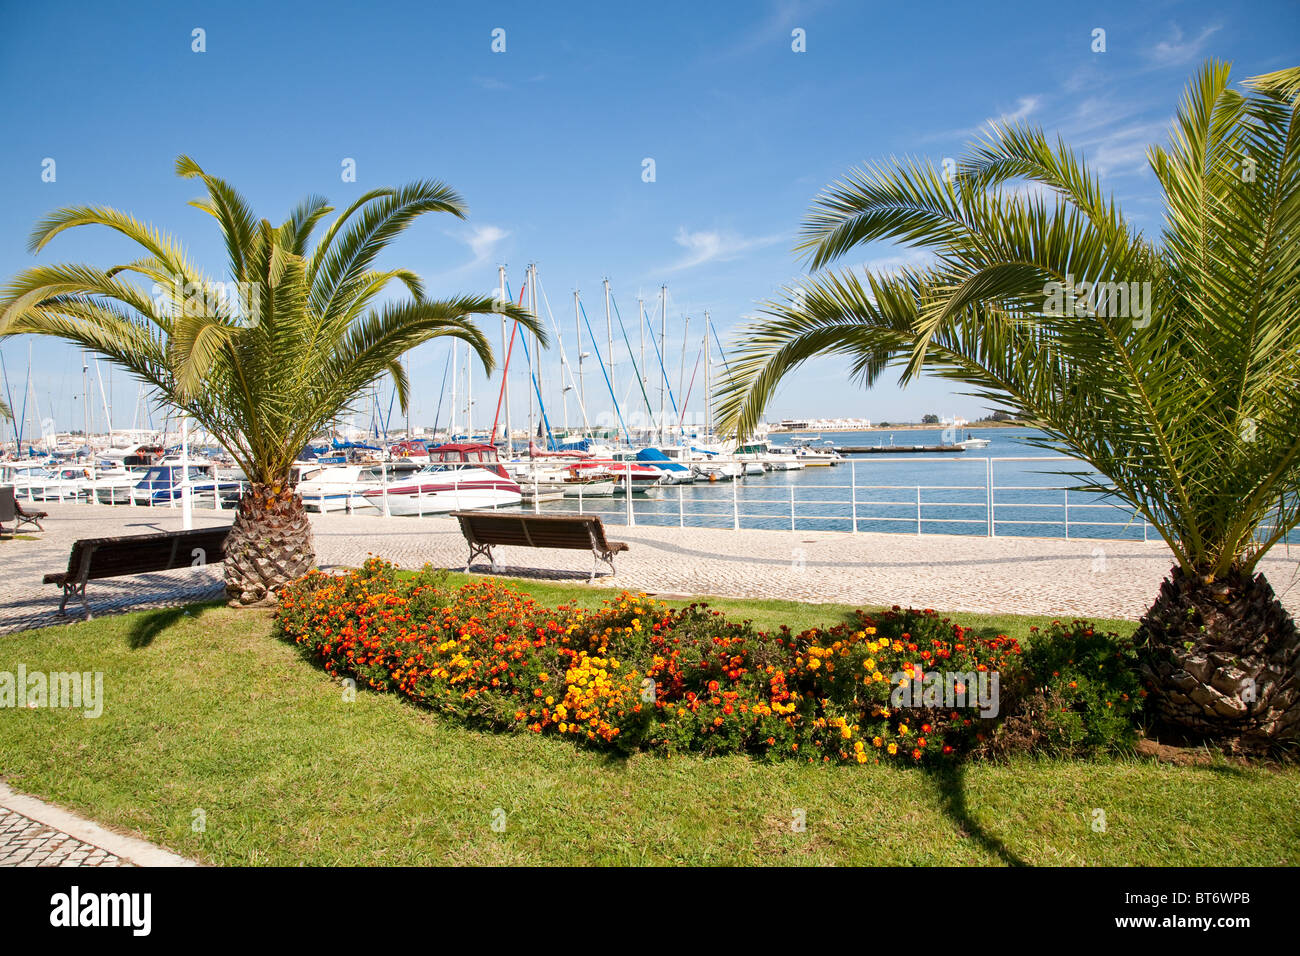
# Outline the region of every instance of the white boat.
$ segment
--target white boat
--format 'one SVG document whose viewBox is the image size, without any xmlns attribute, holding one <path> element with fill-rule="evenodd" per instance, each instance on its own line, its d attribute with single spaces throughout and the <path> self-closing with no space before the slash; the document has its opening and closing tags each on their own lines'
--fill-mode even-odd
<svg viewBox="0 0 1300 956">
<path fill-rule="evenodd" d="M 495 446 L 482 443 L 457 443 L 436 446 L 428 450 L 431 464 L 397 482 L 391 482 L 385 487 L 367 489 L 361 494 L 369 506 L 397 516 L 415 516 L 445 513 L 457 510 L 506 508 L 519 505 L 523 498 L 520 486 L 509 476 L 498 461 Z"/>
<path fill-rule="evenodd" d="M 830 466 L 845 460 L 834 448 L 833 443 L 829 440 L 797 438 L 791 440 L 793 455 L 807 466 Z M 813 442 L 819 440 L 820 444 L 814 446 Z"/>
<path fill-rule="evenodd" d="M 131 500 L 131 490 L 140 480 L 147 469 L 141 467 L 133 468 L 123 467 L 119 461 L 110 461 L 105 463 L 105 467 L 96 472 L 93 480 L 90 484 L 97 501 L 104 504 L 128 504 Z"/>
<path fill-rule="evenodd" d="M 766 440 L 752 440 L 737 447 L 733 454 L 736 459 L 747 462 L 746 470 L 749 474 L 748 462 L 759 462 L 766 471 L 782 471 L 803 470 L 806 465 L 793 454 L 777 452 Z"/>
<path fill-rule="evenodd" d="M 558 490 L 564 498 L 611 497 L 615 492 L 616 484 L 612 477 L 579 474 L 576 469 L 567 468 L 556 470 L 536 469 L 530 477 L 520 481 L 520 487 L 526 489 L 534 487 L 540 490 Z"/>
<path fill-rule="evenodd" d="M 299 465 L 297 489 L 307 510 L 316 512 L 349 511 L 355 508 L 370 508 L 372 504 L 364 492 L 380 489 L 385 485 L 404 481 L 422 467 L 413 463 L 397 461 L 347 464 Z"/>
<path fill-rule="evenodd" d="M 129 493 L 131 502 L 138 505 L 168 505 L 182 501 L 187 481 L 192 497 L 221 497 L 223 501 L 232 504 L 237 502 L 242 491 L 241 482 L 218 480 L 215 475 L 215 467 L 212 462 L 202 459 L 184 459 L 177 457 L 167 457 L 138 476 Z"/>
<path fill-rule="evenodd" d="M 967 449 L 988 447 L 991 443 L 990 439 L 971 437 L 968 432 L 968 436 L 965 440 L 954 443 L 959 447 Z"/>
</svg>

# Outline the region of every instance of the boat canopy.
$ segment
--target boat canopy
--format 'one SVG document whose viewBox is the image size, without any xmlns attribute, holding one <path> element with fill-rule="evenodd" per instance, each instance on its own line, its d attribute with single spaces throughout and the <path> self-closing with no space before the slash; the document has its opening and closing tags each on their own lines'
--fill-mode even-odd
<svg viewBox="0 0 1300 956">
<path fill-rule="evenodd" d="M 379 446 L 356 442 L 344 442 L 334 439 L 331 444 L 334 450 L 347 450 L 354 449 L 374 451 L 379 451 L 383 450 Z"/>
<path fill-rule="evenodd" d="M 449 443 L 428 447 L 428 453 L 432 462 L 496 462 L 498 458 L 498 452 L 495 446 L 487 443 Z"/>
<path fill-rule="evenodd" d="M 638 451 L 635 458 L 639 461 L 650 462 L 662 470 L 687 472 L 691 470 L 683 465 L 670 459 L 659 449 L 648 447 Z"/>
</svg>

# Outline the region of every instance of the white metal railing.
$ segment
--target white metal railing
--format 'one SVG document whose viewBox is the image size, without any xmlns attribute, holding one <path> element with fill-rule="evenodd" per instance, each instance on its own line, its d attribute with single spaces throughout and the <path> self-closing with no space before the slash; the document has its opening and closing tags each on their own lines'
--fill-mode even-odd
<svg viewBox="0 0 1300 956">
<path fill-rule="evenodd" d="M 738 530 L 747 527 L 860 531 L 907 527 L 910 533 L 954 533 L 955 528 L 983 527 L 985 536 L 996 537 L 1002 528 L 1057 528 L 1066 539 L 1095 536 L 1085 529 L 1142 527 L 1142 541 L 1151 540 L 1149 524 L 1129 507 L 1115 502 L 1071 499 L 1071 488 L 1055 485 L 997 484 L 995 467 L 1002 462 L 1075 462 L 1061 455 L 985 458 L 983 484 L 878 484 L 859 481 L 859 466 L 929 463 L 970 465 L 973 460 L 914 456 L 902 458 L 851 459 L 836 467 L 848 466 L 849 482 L 799 485 L 797 478 L 779 495 L 750 494 L 751 482 L 761 487 L 764 476 L 731 479 L 728 495 L 724 483 L 655 485 L 657 496 L 638 507 L 632 463 L 605 469 L 624 500 L 585 494 L 582 483 L 561 499 L 565 509 L 635 525 L 639 522 L 682 527 L 716 524 Z M 183 494 L 191 494 L 193 503 L 220 511 L 232 507 L 248 488 L 247 481 L 204 477 L 144 495 L 142 489 L 121 485 L 98 486 L 93 472 L 86 492 L 67 496 L 61 484 L 50 500 L 176 508 Z M 383 465 L 376 495 L 345 488 L 341 507 L 333 492 L 305 496 L 305 504 L 322 512 L 362 513 L 394 517 L 389 463 Z M 463 500 L 459 478 L 451 477 L 452 507 L 423 490 L 430 476 L 407 475 L 416 488 L 412 517 L 421 518 L 475 505 Z M 522 508 L 541 514 L 547 487 L 563 492 L 565 485 L 540 481 L 536 472 L 521 483 L 525 496 L 519 505 L 484 504 L 491 510 Z M 26 482 L 14 475 L 15 496 L 42 500 L 42 489 L 37 480 Z M 937 495 L 959 493 L 978 500 L 936 500 Z M 1047 495 L 1057 500 L 1035 500 Z M 1020 500 L 1005 500 L 1009 493 Z M 1088 500 L 1101 494 L 1088 492 Z"/>
</svg>

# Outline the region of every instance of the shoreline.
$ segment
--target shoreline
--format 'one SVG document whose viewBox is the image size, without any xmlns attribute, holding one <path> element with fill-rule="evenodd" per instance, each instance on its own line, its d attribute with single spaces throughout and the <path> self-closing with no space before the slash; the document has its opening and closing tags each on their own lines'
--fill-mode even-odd
<svg viewBox="0 0 1300 956">
<path fill-rule="evenodd" d="M 884 432 L 922 430 L 929 431 L 936 430 L 940 431 L 949 426 L 939 425 L 905 424 L 882 426 L 877 424 L 869 428 L 855 427 L 842 427 L 787 429 L 771 426 L 767 434 L 793 434 L 824 433 Z M 960 430 L 1015 428 L 1030 428 L 1034 427 L 1022 423 L 984 422 L 972 422 L 960 426 Z"/>
</svg>

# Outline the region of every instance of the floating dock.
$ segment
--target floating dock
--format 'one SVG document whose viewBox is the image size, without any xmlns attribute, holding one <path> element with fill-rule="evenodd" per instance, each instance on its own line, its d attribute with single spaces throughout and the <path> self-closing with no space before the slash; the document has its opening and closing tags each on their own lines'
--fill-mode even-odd
<svg viewBox="0 0 1300 956">
<path fill-rule="evenodd" d="M 875 454 L 942 453 L 951 454 L 964 452 L 966 449 L 958 445 L 892 445 L 888 446 L 842 446 L 835 449 L 839 454 Z"/>
</svg>

